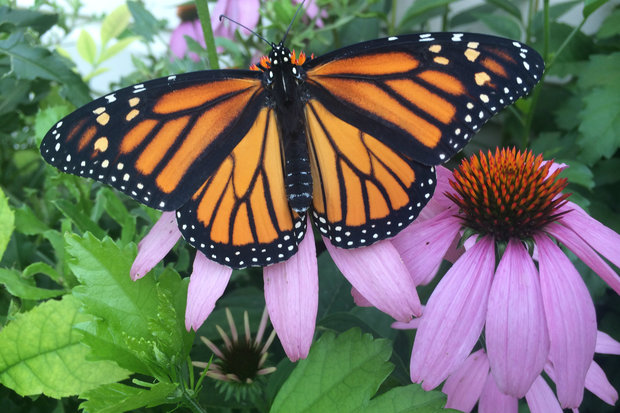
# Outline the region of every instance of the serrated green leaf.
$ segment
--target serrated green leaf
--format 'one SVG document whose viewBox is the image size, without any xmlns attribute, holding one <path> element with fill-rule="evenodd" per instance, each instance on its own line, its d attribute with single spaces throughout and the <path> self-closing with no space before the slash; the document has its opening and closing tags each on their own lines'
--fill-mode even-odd
<svg viewBox="0 0 620 413">
<path fill-rule="evenodd" d="M 591 55 L 587 64 L 582 67 L 579 75 L 578 86 L 584 90 L 588 91 L 597 86 L 608 87 L 620 87 L 620 76 L 618 76 L 618 69 L 620 66 L 620 52 L 616 52 L 605 55 Z"/>
<path fill-rule="evenodd" d="M 77 40 L 77 50 L 81 57 L 87 62 L 91 65 L 95 63 L 97 48 L 94 40 L 90 34 L 83 28 Z"/>
<path fill-rule="evenodd" d="M 135 36 L 126 37 L 117 41 L 113 44 L 104 48 L 98 61 L 99 64 L 111 58 L 119 53 L 123 50 L 133 42 L 139 38 Z"/>
<path fill-rule="evenodd" d="M 394 388 L 383 394 L 382 394 L 371 400 L 368 406 L 362 410 L 362 413 L 431 413 L 453 411 L 444 409 L 446 401 L 446 395 L 439 391 L 424 391 L 419 384 L 410 384 L 410 385 Z"/>
<path fill-rule="evenodd" d="M 510 15 L 506 15 L 494 13 L 495 14 L 481 14 L 476 17 L 494 32 L 504 37 L 514 39 L 520 39 L 522 33 L 520 22 Z"/>
<path fill-rule="evenodd" d="M 169 395 L 175 391 L 177 386 L 174 384 L 158 382 L 149 388 L 135 387 L 117 383 L 101 386 L 99 388 L 91 390 L 80 395 L 80 396 L 88 401 L 80 403 L 80 408 L 86 412 L 109 413 L 118 413 L 130 411 L 145 407 L 155 406 L 163 404 L 167 401 Z"/>
<path fill-rule="evenodd" d="M 583 14 L 584 18 L 587 18 L 599 8 L 605 4 L 610 0 L 586 0 L 584 1 L 584 5 Z"/>
<path fill-rule="evenodd" d="M 29 45 L 24 38 L 24 32 L 20 31 L 16 31 L 7 38 L 0 40 L 0 53 L 7 54 L 10 58 L 11 70 L 17 78 L 24 79 L 32 79 L 41 78 L 56 81 L 69 91 L 68 99 L 77 106 L 81 106 L 91 100 L 89 93 L 88 88 L 77 74 L 68 67 L 65 61 L 58 56 L 51 53 L 46 49 L 42 47 Z"/>
<path fill-rule="evenodd" d="M 14 213 L 11 209 L 8 204 L 8 200 L 0 187 L 0 259 L 1 259 L 5 251 L 14 229 L 14 222 L 15 218 Z"/>
<path fill-rule="evenodd" d="M 616 8 L 606 17 L 601 26 L 595 36 L 600 39 L 605 39 L 610 37 L 615 36 L 620 34 L 620 8 Z"/>
<path fill-rule="evenodd" d="M 129 213 L 129 212 L 123 203 L 119 198 L 117 194 L 107 187 L 103 187 L 97 194 L 97 199 L 101 198 L 103 201 L 103 207 L 110 217 L 116 221 L 121 227 L 121 242 L 125 244 L 129 243 L 134 238 L 136 230 L 136 219 L 135 215 Z"/>
<path fill-rule="evenodd" d="M 31 264 L 26 267 L 22 273 L 23 278 L 28 278 L 33 276 L 36 274 L 45 274 L 60 285 L 62 283 L 60 274 L 53 268 L 48 264 L 41 262 L 36 262 Z"/>
<path fill-rule="evenodd" d="M 619 86 L 604 88 L 595 88 L 589 94 L 584 97 L 585 108 L 579 114 L 582 121 L 578 128 L 581 136 L 578 142 L 583 151 L 584 159 L 590 164 L 595 162 L 602 158 L 610 158 L 620 146 L 620 84 Z"/>
<path fill-rule="evenodd" d="M 571 159 L 556 159 L 555 162 L 560 163 L 565 163 L 570 166 L 562 170 L 560 177 L 568 179 L 569 183 L 580 185 L 589 189 L 594 189 L 595 185 L 594 180 L 594 175 L 589 167 L 581 162 Z"/>
<path fill-rule="evenodd" d="M 27 313 L 20 314 L 0 331 L 0 382 L 22 396 L 42 394 L 55 398 L 65 397 L 79 394 L 102 385 L 122 380 L 128 377 L 128 372 L 109 361 L 88 361 L 90 349 L 80 342 L 82 335 L 72 327 L 78 323 L 88 320 L 90 316 L 80 311 L 79 303 L 71 296 L 66 296 L 60 301 L 50 300 L 36 307 Z"/>
<path fill-rule="evenodd" d="M 57 297 L 64 294 L 65 290 L 53 290 L 36 287 L 34 282 L 21 277 L 18 271 L 0 268 L 0 284 L 3 284 L 11 295 L 26 300 L 33 300 L 37 301 Z"/>
<path fill-rule="evenodd" d="M 104 48 L 110 40 L 118 36 L 126 29 L 130 22 L 131 14 L 126 4 L 122 4 L 115 9 L 108 15 L 104 19 L 100 30 L 101 36 L 102 48 Z"/>
<path fill-rule="evenodd" d="M 16 28 L 22 28 L 29 27 L 37 31 L 41 35 L 52 27 L 58 20 L 58 14 L 44 13 L 39 11 L 27 9 L 17 9 L 4 6 L 0 6 L 0 30 L 5 32 L 5 25 L 7 33 Z"/>
<path fill-rule="evenodd" d="M 142 2 L 134 1 L 128 1 L 127 4 L 132 16 L 133 16 L 134 23 L 132 27 L 133 31 L 141 36 L 149 42 L 151 42 L 158 33 L 162 25 L 160 23 L 145 7 Z"/>
<path fill-rule="evenodd" d="M 175 361 L 183 360 L 190 350 L 187 344 L 193 336 L 185 330 L 183 322 L 183 309 L 171 302 L 175 294 L 186 294 L 187 283 L 182 281 L 179 276 L 171 271 L 163 272 L 158 283 L 151 276 L 132 282 L 129 276 L 129 271 L 135 255 L 135 247 L 120 249 L 109 237 L 100 242 L 88 233 L 83 238 L 73 235 L 66 235 L 67 251 L 70 255 L 69 265 L 82 285 L 74 288 L 73 293 L 85 306 L 88 312 L 98 317 L 99 323 L 84 331 L 94 336 L 89 342 L 109 343 L 112 347 L 101 348 L 93 347 L 98 357 L 108 357 L 116 351 L 120 352 L 123 359 L 128 365 L 119 360 L 119 364 L 144 373 L 144 366 L 148 366 L 148 373 L 158 376 L 165 376 L 165 371 Z M 159 353 L 164 354 L 168 359 L 162 360 Z"/>
<path fill-rule="evenodd" d="M 381 384 L 393 369 L 393 365 L 387 361 L 391 353 L 391 346 L 388 340 L 380 339 L 375 340 L 369 334 L 362 335 L 359 329 L 352 329 L 336 337 L 332 332 L 326 333 L 312 346 L 308 358 L 300 361 L 277 395 L 270 411 L 272 413 L 322 412 L 357 413 L 365 406 Z"/>
</svg>

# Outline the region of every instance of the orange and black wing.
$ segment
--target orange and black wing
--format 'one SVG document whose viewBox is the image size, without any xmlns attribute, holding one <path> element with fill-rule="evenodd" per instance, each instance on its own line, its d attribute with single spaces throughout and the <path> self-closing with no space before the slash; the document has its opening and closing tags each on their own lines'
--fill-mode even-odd
<svg viewBox="0 0 620 413">
<path fill-rule="evenodd" d="M 533 50 L 518 42 L 486 35 L 455 33 L 428 33 L 380 39 L 357 44 L 322 56 L 305 63 L 309 99 L 306 105 L 306 113 L 313 179 L 313 219 L 320 231 L 339 247 L 354 249 L 395 235 L 414 219 L 433 193 L 435 185 L 434 165 L 443 163 L 460 150 L 490 117 L 531 90 L 541 77 L 544 66 L 542 58 Z"/>
<path fill-rule="evenodd" d="M 443 163 L 460 150 L 489 118 L 530 91 L 540 79 L 545 63 L 536 51 L 518 42 L 493 36 L 465 33 L 427 33 L 379 39 L 361 43 L 323 55 L 304 64 L 310 96 L 321 102 L 334 115 L 364 132 L 373 136 L 392 148 L 423 164 L 432 165 Z"/>
<path fill-rule="evenodd" d="M 211 259 L 222 264 L 235 268 L 251 266 L 263 266 L 286 260 L 297 252 L 297 246 L 305 234 L 306 226 L 305 214 L 300 216 L 289 207 L 284 182 L 284 162 L 279 130 L 273 108 L 266 107 L 261 109 L 248 131 L 232 151 L 184 205 L 177 210 L 177 222 L 185 239 Z"/>
<path fill-rule="evenodd" d="M 257 71 L 197 71 L 196 72 L 157 79 L 116 91 L 98 99 L 77 110 L 60 121 L 47 133 L 41 144 L 41 153 L 46 161 L 64 172 L 87 177 L 109 184 L 145 205 L 162 210 L 178 209 L 220 165 L 251 127 L 265 103 L 264 91 Z"/>
</svg>

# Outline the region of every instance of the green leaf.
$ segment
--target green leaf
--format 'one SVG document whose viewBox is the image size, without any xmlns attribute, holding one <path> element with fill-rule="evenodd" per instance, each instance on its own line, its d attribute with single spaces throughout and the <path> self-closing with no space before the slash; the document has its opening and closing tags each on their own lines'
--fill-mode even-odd
<svg viewBox="0 0 620 413">
<path fill-rule="evenodd" d="M 597 86 L 608 87 L 620 87 L 620 76 L 618 76 L 618 69 L 620 66 L 620 52 L 615 52 L 605 55 L 591 55 L 587 64 L 581 68 L 579 75 L 578 86 L 584 90 L 588 91 Z"/>
<path fill-rule="evenodd" d="M 90 232 L 98 238 L 103 238 L 105 235 L 105 231 L 96 224 L 90 217 L 85 214 L 79 206 L 69 201 L 63 199 L 53 200 L 53 204 L 68 218 L 74 223 L 81 232 Z"/>
<path fill-rule="evenodd" d="M 582 121 L 579 127 L 579 131 L 582 135 L 578 141 L 579 144 L 583 150 L 584 159 L 590 164 L 595 162 L 601 158 L 610 158 L 620 146 L 620 84 L 615 87 L 601 88 L 594 88 L 589 94 L 584 97 L 585 108 L 579 114 Z"/>
<path fill-rule="evenodd" d="M 76 395 L 104 384 L 115 382 L 128 377 L 128 372 L 109 361 L 88 361 L 90 351 L 88 347 L 80 342 L 82 335 L 72 327 L 78 323 L 88 320 L 90 316 L 80 311 L 79 303 L 71 296 L 65 296 L 61 301 L 46 301 L 27 313 L 20 314 L 0 331 L 0 382 L 22 396 L 42 394 L 55 398 L 66 397 Z"/>
<path fill-rule="evenodd" d="M 584 6 L 583 13 L 584 19 L 587 18 L 594 12 L 599 8 L 605 4 L 610 0 L 585 0 L 584 2 Z"/>
<path fill-rule="evenodd" d="M 98 323 L 81 327 L 89 336 L 89 343 L 99 342 L 103 346 L 93 346 L 96 356 L 106 358 L 118 353 L 119 365 L 146 374 L 166 376 L 166 371 L 172 368 L 171 364 L 184 360 L 189 352 L 193 335 L 186 331 L 183 324 L 187 281 L 182 281 L 177 274 L 169 270 L 161 274 L 157 283 L 152 275 L 133 282 L 128 275 L 135 255 L 135 247 L 120 249 L 109 237 L 100 242 L 87 232 L 83 238 L 73 235 L 66 235 L 67 251 L 70 255 L 69 266 L 82 284 L 74 288 L 73 293 L 85 306 L 86 310 L 98 318 Z"/>
<path fill-rule="evenodd" d="M 11 295 L 26 300 L 43 300 L 60 296 L 64 294 L 65 290 L 55 290 L 40 288 L 36 286 L 33 280 L 28 280 L 20 276 L 19 272 L 10 269 L 0 268 L 0 284 L 3 284 Z"/>
<path fill-rule="evenodd" d="M 514 17 L 520 21 L 522 18 L 520 9 L 512 2 L 505 0 L 486 0 L 486 2 L 495 6 L 500 9 L 504 10 Z"/>
<path fill-rule="evenodd" d="M 8 204 L 8 200 L 0 187 L 0 254 L 0 259 L 1 259 L 7 246 L 12 234 L 14 227 L 14 223 L 15 217 L 14 213 L 11 209 Z"/>
<path fill-rule="evenodd" d="M 393 365 L 387 361 L 391 353 L 391 346 L 388 340 L 380 339 L 374 340 L 371 335 L 363 334 L 357 329 L 352 329 L 336 337 L 332 332 L 325 333 L 313 346 L 307 359 L 301 360 L 277 395 L 270 411 L 271 413 L 322 412 L 357 413 L 364 407 L 393 369 Z"/>
<path fill-rule="evenodd" d="M 62 284 L 61 276 L 57 271 L 48 264 L 41 262 L 36 262 L 27 266 L 22 273 L 22 277 L 26 278 L 30 278 L 36 274 L 45 274 L 57 283 Z"/>
<path fill-rule="evenodd" d="M 110 40 L 118 36 L 126 29 L 130 22 L 131 14 L 127 5 L 126 4 L 122 4 L 115 9 L 103 20 L 100 31 L 101 35 L 102 48 L 105 47 Z"/>
<path fill-rule="evenodd" d="M 45 135 L 54 125 L 60 119 L 71 112 L 69 105 L 54 105 L 40 110 L 36 113 L 34 126 L 35 136 L 35 140 L 38 146 Z"/>
<path fill-rule="evenodd" d="M 46 49 L 38 46 L 32 46 L 27 43 L 24 37 L 24 32 L 20 31 L 16 31 L 7 38 L 0 40 L 0 53 L 4 53 L 10 57 L 11 71 L 18 79 L 32 79 L 41 78 L 56 81 L 68 90 L 68 99 L 77 106 L 81 106 L 91 100 L 89 93 L 88 88 L 77 74 L 67 66 L 66 62 L 58 56 L 51 53 Z"/>
<path fill-rule="evenodd" d="M 499 14 L 495 13 L 493 14 L 481 14 L 476 17 L 494 32 L 502 36 L 513 39 L 521 39 L 521 31 L 522 33 L 520 22 L 510 15 Z"/>
<path fill-rule="evenodd" d="M 101 386 L 97 388 L 81 394 L 80 396 L 87 400 L 79 405 L 80 409 L 86 412 L 109 413 L 118 413 L 132 411 L 144 407 L 148 407 L 155 406 L 166 403 L 168 396 L 172 394 L 177 388 L 176 384 L 158 382 L 149 388 L 135 387 L 117 383 Z"/>
<path fill-rule="evenodd" d="M 572 9 L 577 5 L 583 2 L 580 0 L 573 0 L 556 4 L 550 5 L 548 11 L 550 21 L 556 21 L 562 16 L 568 12 Z M 532 26 L 534 27 L 534 31 L 543 29 L 544 19 L 545 14 L 543 9 L 536 12 L 532 21 Z"/>
<path fill-rule="evenodd" d="M 590 168 L 581 162 L 571 159 L 556 159 L 555 162 L 560 163 L 565 163 L 570 166 L 562 170 L 560 177 L 568 179 L 569 183 L 580 185 L 591 190 L 595 188 L 594 176 Z"/>
<path fill-rule="evenodd" d="M 132 36 L 130 37 L 126 37 L 117 41 L 113 44 L 104 48 L 98 61 L 99 64 L 111 58 L 119 53 L 123 50 L 133 42 L 139 38 L 136 36 Z"/>
<path fill-rule="evenodd" d="M 402 26 L 409 23 L 413 21 L 417 18 L 430 12 L 435 11 L 442 12 L 444 7 L 445 7 L 453 1 L 451 0 L 417 0 L 410 6 L 404 14 L 399 24 Z"/>
<path fill-rule="evenodd" d="M 137 34 L 141 36 L 149 42 L 151 42 L 158 34 L 163 25 L 147 10 L 142 2 L 136 1 L 128 1 L 127 4 L 133 18 L 134 22 L 132 29 Z"/>
<path fill-rule="evenodd" d="M 603 22 L 595 36 L 599 39 L 603 39 L 615 36 L 620 34 L 620 8 L 616 8 L 609 14 Z"/>
<path fill-rule="evenodd" d="M 383 394 L 382 394 L 371 400 L 368 406 L 362 410 L 362 413 L 433 413 L 435 412 L 444 413 L 455 410 L 443 409 L 446 402 L 446 395 L 439 391 L 426 391 L 422 389 L 420 385 L 414 384 L 394 388 Z"/>
<path fill-rule="evenodd" d="M 90 34 L 86 30 L 82 29 L 77 41 L 77 50 L 81 57 L 87 62 L 91 65 L 95 63 L 97 48 L 94 40 Z"/>
<path fill-rule="evenodd" d="M 29 27 L 35 30 L 41 35 L 58 22 L 58 14 L 44 13 L 39 11 L 27 9 L 14 9 L 4 6 L 0 6 L 0 31 L 10 32 L 16 28 L 22 28 Z"/>
</svg>

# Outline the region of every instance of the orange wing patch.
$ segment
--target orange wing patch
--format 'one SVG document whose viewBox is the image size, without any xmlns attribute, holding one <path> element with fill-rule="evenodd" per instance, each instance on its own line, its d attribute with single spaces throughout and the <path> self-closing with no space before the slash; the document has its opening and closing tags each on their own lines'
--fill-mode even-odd
<svg viewBox="0 0 620 413">
<path fill-rule="evenodd" d="M 241 267 L 252 265 L 266 265 L 276 258 L 280 259 L 291 256 L 297 249 L 297 243 L 303 236 L 305 229 L 302 218 L 290 209 L 285 191 L 282 153 L 279 133 L 274 113 L 270 108 L 264 108 L 259 113 L 253 125 L 232 152 L 193 196 L 190 201 L 179 210 L 179 223 L 186 240 L 203 251 L 213 249 L 211 258 L 226 265 L 235 267 L 235 257 L 252 257 L 249 262 L 237 263 Z M 185 220 L 201 224 L 197 228 L 182 224 Z M 264 260 L 260 255 L 264 249 Z"/>
<path fill-rule="evenodd" d="M 335 245 L 349 248 L 369 245 L 380 236 L 374 229 L 380 227 L 397 232 L 394 228 L 404 226 L 418 214 L 411 202 L 419 198 L 420 204 L 425 204 L 432 193 L 434 182 L 433 168 L 419 165 L 393 150 L 372 136 L 361 131 L 337 117 L 316 100 L 312 100 L 307 104 L 306 112 L 313 183 L 313 203 L 315 223 L 321 232 L 329 236 Z M 428 198 L 419 190 L 426 185 Z M 355 231 L 358 235 L 352 236 Z"/>
</svg>

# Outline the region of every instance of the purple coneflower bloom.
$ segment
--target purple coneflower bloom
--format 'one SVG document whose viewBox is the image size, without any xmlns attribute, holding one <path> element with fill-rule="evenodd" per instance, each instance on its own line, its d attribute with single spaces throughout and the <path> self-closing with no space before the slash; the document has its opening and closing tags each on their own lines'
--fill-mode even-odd
<svg viewBox="0 0 620 413">
<path fill-rule="evenodd" d="M 557 178 L 560 168 L 528 153 L 523 154 L 512 149 L 466 159 L 455 172 L 450 183 L 455 190 L 447 193 L 437 192 L 433 216 L 406 229 L 394 242 L 406 262 L 415 262 L 408 267 L 419 284 L 431 280 L 444 255 L 462 234 L 471 236 L 466 245 L 470 247 L 461 255 L 439 283 L 429 299 L 420 322 L 411 357 L 411 378 L 425 389 L 433 389 L 462 367 L 484 330 L 486 349 L 484 355 L 490 374 L 477 384 L 485 387 L 479 403 L 508 404 L 540 388 L 543 369 L 555 381 L 558 401 L 563 408 L 577 408 L 581 403 L 597 342 L 597 330 L 594 306 L 583 279 L 557 244 L 561 243 L 581 259 L 619 294 L 620 278 L 598 254 L 601 254 L 616 265 L 620 264 L 620 236 L 595 220 L 561 194 L 567 180 Z M 424 245 L 426 254 L 413 256 L 416 252 L 415 245 Z M 420 231 L 425 235 L 425 242 L 419 243 Z"/>
</svg>

